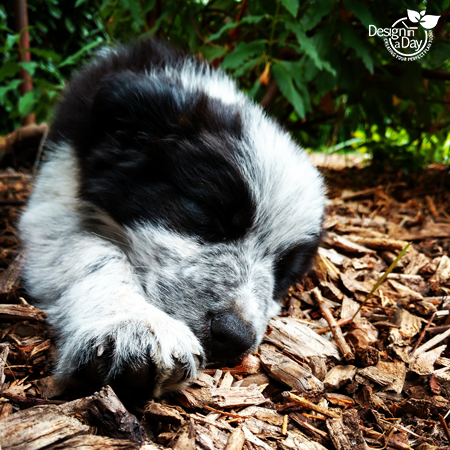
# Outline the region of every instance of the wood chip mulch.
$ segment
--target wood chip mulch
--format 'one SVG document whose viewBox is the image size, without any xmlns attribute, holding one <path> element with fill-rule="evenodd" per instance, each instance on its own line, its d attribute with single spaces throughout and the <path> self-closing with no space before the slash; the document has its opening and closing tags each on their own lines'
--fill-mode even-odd
<svg viewBox="0 0 450 450">
<path fill-rule="evenodd" d="M 450 350 L 448 346 L 450 335 L 450 186 L 448 169 L 434 166 L 418 176 L 399 174 L 378 176 L 365 169 L 322 169 L 329 183 L 329 198 L 324 226 L 325 234 L 315 265 L 308 276 L 290 290 L 284 301 L 282 314 L 270 321 L 264 342 L 256 353 L 248 356 L 237 367 L 208 367 L 191 386 L 161 401 L 150 401 L 144 407 L 127 410 L 109 386 L 87 397 L 79 398 L 57 383 L 52 373 L 55 356 L 54 339 L 45 322 L 46 314 L 34 306 L 20 283 L 21 255 L 15 225 L 31 188 L 32 170 L 1 169 L 0 177 L 0 449 L 157 449 L 251 450 L 255 449 L 306 450 L 421 449 L 450 449 Z M 411 246 L 369 300 L 368 295 L 409 241 Z M 354 320 L 350 320 L 364 303 Z"/>
</svg>

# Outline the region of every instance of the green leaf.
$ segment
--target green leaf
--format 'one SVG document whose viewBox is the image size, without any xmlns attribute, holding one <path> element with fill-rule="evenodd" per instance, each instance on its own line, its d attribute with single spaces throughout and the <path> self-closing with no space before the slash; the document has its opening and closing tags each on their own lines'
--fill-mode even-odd
<svg viewBox="0 0 450 450">
<path fill-rule="evenodd" d="M 24 117 L 32 113 L 35 106 L 40 96 L 40 89 L 35 88 L 20 97 L 18 108 L 19 114 Z"/>
<path fill-rule="evenodd" d="M 356 0 L 343 0 L 348 9 L 354 13 L 361 21 L 362 24 L 368 29 L 370 24 L 377 25 L 377 20 L 376 22 L 371 12 L 368 8 L 364 3 L 357 2 Z"/>
<path fill-rule="evenodd" d="M 0 71 L 0 82 L 1 82 L 6 78 L 12 77 L 16 75 L 20 70 L 20 67 L 18 63 L 11 61 L 7 61 L 1 66 Z"/>
<path fill-rule="evenodd" d="M 69 65 L 77 63 L 82 56 L 87 52 L 98 45 L 103 43 L 103 41 L 96 41 L 88 44 L 79 50 L 79 51 L 65 59 L 59 66 L 59 67 L 63 67 Z"/>
<path fill-rule="evenodd" d="M 291 14 L 294 18 L 296 17 L 298 12 L 299 6 L 299 0 L 281 0 L 281 1 L 283 5 Z"/>
<path fill-rule="evenodd" d="M 207 61 L 211 61 L 217 58 L 221 58 L 222 57 L 226 54 L 227 50 L 225 47 L 216 47 L 204 46 L 199 49 Z"/>
<path fill-rule="evenodd" d="M 255 24 L 259 23 L 262 19 L 270 17 L 267 15 L 260 15 L 258 16 L 251 16 L 245 17 L 245 18 L 238 22 L 231 22 L 226 24 L 217 32 L 209 37 L 206 41 L 206 43 L 210 42 L 217 39 L 224 33 L 231 30 L 236 28 L 241 25 L 246 23 L 251 24 Z"/>
<path fill-rule="evenodd" d="M 303 100 L 299 93 L 297 91 L 294 85 L 293 80 L 291 76 L 283 62 L 277 62 L 272 67 L 272 72 L 274 76 L 278 86 L 280 90 L 284 96 L 293 106 L 295 110 L 301 118 L 305 118 L 305 110 Z"/>
<path fill-rule="evenodd" d="M 335 75 L 335 71 L 328 62 L 321 59 L 318 53 L 313 39 L 308 38 L 298 23 L 293 23 L 291 22 L 286 24 L 286 28 L 287 28 L 294 32 L 301 47 L 305 54 L 309 56 L 313 61 L 316 66 L 320 71 L 324 69 Z"/>
<path fill-rule="evenodd" d="M 34 61 L 29 61 L 31 62 L 20 62 L 19 64 L 22 68 L 28 72 L 31 77 L 33 77 L 35 70 L 39 65 L 38 63 Z"/>
<path fill-rule="evenodd" d="M 15 90 L 17 90 L 22 82 L 22 80 L 15 79 L 8 82 L 7 86 L 0 87 L 0 102 L 3 102 L 6 94 L 10 91 Z"/>
<path fill-rule="evenodd" d="M 239 67 L 242 64 L 249 58 L 257 54 L 262 54 L 265 48 L 266 40 L 259 40 L 248 43 L 242 42 L 238 44 L 234 51 L 228 54 L 227 55 L 221 65 L 222 69 L 231 69 Z"/>
<path fill-rule="evenodd" d="M 356 51 L 357 55 L 362 59 L 364 64 L 372 75 L 374 71 L 374 65 L 372 57 L 370 53 L 371 49 L 354 30 L 348 24 L 342 23 L 340 27 L 340 31 L 342 40 L 345 46 L 352 48 Z"/>
<path fill-rule="evenodd" d="M 77 8 L 86 2 L 86 0 L 77 0 L 74 6 L 76 7 L 74 8 Z"/>
<path fill-rule="evenodd" d="M 334 2 L 333 0 L 317 0 L 311 4 L 301 19 L 300 22 L 301 29 L 306 32 L 314 28 L 320 21 L 324 16 L 330 13 Z"/>
</svg>

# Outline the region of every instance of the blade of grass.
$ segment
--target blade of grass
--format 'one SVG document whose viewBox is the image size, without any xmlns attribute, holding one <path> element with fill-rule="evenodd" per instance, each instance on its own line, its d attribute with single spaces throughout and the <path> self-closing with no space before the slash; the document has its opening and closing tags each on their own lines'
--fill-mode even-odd
<svg viewBox="0 0 450 450">
<path fill-rule="evenodd" d="M 362 308 L 374 294 L 381 284 L 385 281 L 387 277 L 392 271 L 406 252 L 409 247 L 412 243 L 408 243 L 402 250 L 383 275 L 378 281 L 369 293 L 366 298 L 353 316 L 350 322 L 351 324 L 355 318 Z"/>
</svg>

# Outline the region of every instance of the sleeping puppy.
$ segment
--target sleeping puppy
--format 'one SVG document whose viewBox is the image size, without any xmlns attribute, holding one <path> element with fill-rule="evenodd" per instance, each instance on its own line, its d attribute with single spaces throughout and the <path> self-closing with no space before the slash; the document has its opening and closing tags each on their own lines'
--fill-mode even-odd
<svg viewBox="0 0 450 450">
<path fill-rule="evenodd" d="M 324 206 L 324 189 L 321 177 L 286 131 L 265 115 L 261 107 L 249 100 L 223 72 L 211 69 L 207 64 L 183 55 L 151 39 L 102 54 L 72 78 L 56 111 L 47 146 L 47 158 L 19 227 L 26 252 L 25 277 L 29 292 L 49 314 L 49 322 L 57 334 L 58 356 L 57 373 L 65 378 L 82 373 L 102 383 L 109 383 L 123 395 L 157 396 L 185 385 L 208 360 L 229 365 L 257 347 L 261 341 L 269 319 L 280 311 L 280 301 L 290 285 L 307 269 L 318 245 Z"/>
</svg>

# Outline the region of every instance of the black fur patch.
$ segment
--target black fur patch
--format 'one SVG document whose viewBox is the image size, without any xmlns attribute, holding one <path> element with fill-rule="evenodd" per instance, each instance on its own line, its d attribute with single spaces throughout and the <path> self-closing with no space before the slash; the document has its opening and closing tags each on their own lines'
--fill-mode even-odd
<svg viewBox="0 0 450 450">
<path fill-rule="evenodd" d="M 178 54 L 153 41 L 145 41 L 133 47 L 122 49 L 98 60 L 78 74 L 60 106 L 52 130 L 54 140 L 70 140 L 74 144 L 81 167 L 81 197 L 106 211 L 120 224 L 130 225 L 146 221 L 197 237 L 206 242 L 219 242 L 242 237 L 252 225 L 255 214 L 255 206 L 248 186 L 237 164 L 242 130 L 240 114 L 235 106 L 224 105 L 221 101 L 209 97 L 202 91 L 186 92 L 176 78 L 170 78 L 160 70 L 169 64 L 176 67 Z M 151 77 L 144 71 L 157 70 L 157 75 Z"/>
<path fill-rule="evenodd" d="M 274 299 L 282 299 L 286 294 L 290 286 L 297 282 L 301 276 L 307 272 L 310 268 L 321 240 L 321 236 L 317 236 L 315 239 L 305 242 L 299 244 L 281 254 L 281 255 L 275 263 L 275 278 Z"/>
</svg>

